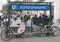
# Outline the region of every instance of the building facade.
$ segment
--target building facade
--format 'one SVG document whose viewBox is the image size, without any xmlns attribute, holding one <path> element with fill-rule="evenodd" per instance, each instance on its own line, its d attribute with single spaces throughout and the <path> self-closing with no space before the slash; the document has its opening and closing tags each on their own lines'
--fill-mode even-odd
<svg viewBox="0 0 60 42">
<path fill-rule="evenodd" d="M 53 4 L 51 10 L 51 14 L 53 14 L 54 18 L 54 22 L 60 22 L 60 16 L 59 12 L 60 14 L 59 10 L 60 8 L 59 4 L 60 0 L 24 0 L 21 2 L 53 2 Z M 24 13 L 28 14 L 26 13 L 29 12 L 30 15 L 31 13 L 32 12 L 32 14 L 36 14 L 34 13 L 38 14 L 37 13 L 39 14 L 39 12 L 35 11 L 34 12 L 32 11 L 25 11 L 22 13 L 26 14 Z M 44 12 L 47 13 L 49 12 Z M 42 12 L 43 12 L 43 11 L 42 10 Z"/>
<path fill-rule="evenodd" d="M 33 0 L 23 0 L 23 2 L 33 2 Z"/>
<path fill-rule="evenodd" d="M 23 2 L 52 2 L 53 4 L 51 10 L 51 14 L 53 14 L 54 18 L 54 22 L 58 22 L 59 24 L 60 20 L 60 16 L 59 11 L 60 7 L 59 6 L 59 2 L 60 0 L 35 0 L 37 1 L 33 0 L 34 1 L 30 0 L 23 0 Z M 47 11 L 46 13 L 48 13 Z M 56 6 L 57 6 L 57 7 L 56 8 Z M 36 12 L 36 11 L 35 10 L 35 12 Z"/>
</svg>

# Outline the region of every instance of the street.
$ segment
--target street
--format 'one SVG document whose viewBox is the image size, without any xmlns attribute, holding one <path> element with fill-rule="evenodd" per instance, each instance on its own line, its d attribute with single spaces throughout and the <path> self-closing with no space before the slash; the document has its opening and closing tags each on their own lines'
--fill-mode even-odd
<svg viewBox="0 0 60 42">
<path fill-rule="evenodd" d="M 13 38 L 12 40 L 8 41 L 3 41 L 0 37 L 0 42 L 60 42 L 60 36 L 55 36 L 57 37 L 53 36 L 55 37 L 50 36 L 48 37 L 34 37 L 22 38 Z"/>
<path fill-rule="evenodd" d="M 60 5 L 59 7 L 60 2 L 59 4 L 60 0 L 0 0 L 0 42 L 60 42 L 60 13 L 59 15 L 60 11 L 59 13 Z"/>
<path fill-rule="evenodd" d="M 21 38 L 13 38 L 12 40 L 8 41 L 3 41 L 0 36 L 0 42 L 60 42 L 60 35 L 58 36 L 52 36 L 40 37 L 33 37 Z M 59 26 L 60 26 L 60 25 L 56 24 L 53 25 Z"/>
</svg>

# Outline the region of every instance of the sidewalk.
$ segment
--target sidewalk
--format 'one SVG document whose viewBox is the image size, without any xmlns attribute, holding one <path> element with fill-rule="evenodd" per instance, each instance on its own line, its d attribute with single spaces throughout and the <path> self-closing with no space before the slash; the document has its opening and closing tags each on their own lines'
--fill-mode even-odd
<svg viewBox="0 0 60 42">
<path fill-rule="evenodd" d="M 59 23 L 55 23 L 52 25 L 59 27 L 60 30 L 60 24 Z M 1 27 L 0 29 L 0 36 L 1 34 Z M 30 31 L 30 28 L 27 30 Z"/>
<path fill-rule="evenodd" d="M 55 23 L 52 25 L 59 27 L 60 29 L 60 24 L 59 23 Z"/>
</svg>

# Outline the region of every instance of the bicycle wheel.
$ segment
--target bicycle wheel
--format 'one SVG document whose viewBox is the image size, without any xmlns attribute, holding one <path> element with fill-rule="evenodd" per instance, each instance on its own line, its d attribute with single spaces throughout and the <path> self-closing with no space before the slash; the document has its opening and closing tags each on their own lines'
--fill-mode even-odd
<svg viewBox="0 0 60 42">
<path fill-rule="evenodd" d="M 28 36 L 28 34 L 24 33 L 20 34 L 20 37 L 25 38 L 29 37 Z"/>
<path fill-rule="evenodd" d="M 43 28 L 42 30 L 41 37 L 45 37 L 47 33 L 47 28 Z"/>
<path fill-rule="evenodd" d="M 1 33 L 1 38 L 5 41 L 11 40 L 13 37 L 13 32 L 10 30 L 3 30 Z"/>
<path fill-rule="evenodd" d="M 52 35 L 57 36 L 60 34 L 60 29 L 56 26 L 52 26 L 52 31 L 54 34 Z"/>
</svg>

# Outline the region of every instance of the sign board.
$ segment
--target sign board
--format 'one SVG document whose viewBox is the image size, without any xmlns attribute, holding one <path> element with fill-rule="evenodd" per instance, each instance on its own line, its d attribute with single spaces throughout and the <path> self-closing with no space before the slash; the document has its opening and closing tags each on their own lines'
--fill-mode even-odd
<svg viewBox="0 0 60 42">
<path fill-rule="evenodd" d="M 49 4 L 23 4 L 19 3 L 21 4 L 11 4 L 10 7 L 12 10 L 50 10 L 51 5 Z"/>
</svg>

